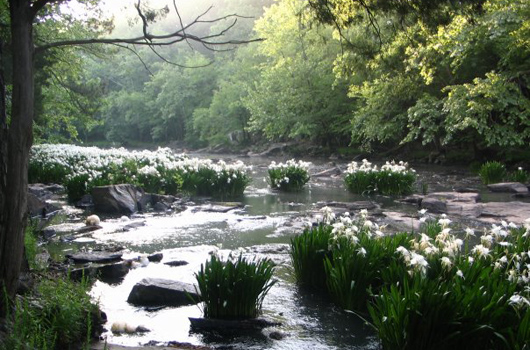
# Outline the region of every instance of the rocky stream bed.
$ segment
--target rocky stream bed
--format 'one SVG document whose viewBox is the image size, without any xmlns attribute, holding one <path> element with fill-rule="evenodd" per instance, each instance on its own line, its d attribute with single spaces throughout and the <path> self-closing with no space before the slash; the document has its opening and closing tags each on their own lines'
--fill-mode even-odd
<svg viewBox="0 0 530 350">
<path fill-rule="evenodd" d="M 419 229 L 418 209 L 426 209 L 431 217 L 446 213 L 453 222 L 453 229 L 457 231 L 469 226 L 479 229 L 504 220 L 520 225 L 530 216 L 530 198 L 527 184 L 514 183 L 483 186 L 478 178 L 458 168 L 418 166 L 418 190 L 427 188 L 427 193 L 398 198 L 379 196 L 365 197 L 348 193 L 342 183 L 342 174 L 347 165 L 315 161 L 311 170 L 312 178 L 306 189 L 298 193 L 281 193 L 270 190 L 264 181 L 269 158 L 253 158 L 245 160 L 254 163 L 253 182 L 236 202 L 220 202 L 210 198 L 195 198 L 152 195 L 128 185 L 117 185 L 98 190 L 75 205 L 67 204 L 60 185 L 30 185 L 29 201 L 32 214 L 49 220 L 62 215 L 64 223 L 44 227 L 42 251 L 37 258 L 43 266 L 50 265 L 50 257 L 68 265 L 73 276 L 89 275 L 98 278 L 90 293 L 100 304 L 108 319 L 102 343 L 94 344 L 93 349 L 120 349 L 124 346 L 199 349 L 213 348 L 232 349 L 378 349 L 378 342 L 371 330 L 357 316 L 341 311 L 322 296 L 299 289 L 294 282 L 289 254 L 289 241 L 309 222 L 317 221 L 322 207 L 327 206 L 337 213 L 349 212 L 353 214 L 364 208 L 368 210 L 370 220 L 386 228 L 387 233 Z M 270 325 L 251 332 L 238 330 L 228 334 L 196 331 L 188 319 L 202 317 L 200 306 L 193 303 L 195 274 L 213 252 L 224 256 L 234 252 L 250 257 L 269 257 L 277 264 L 275 278 L 279 280 L 265 299 L 262 316 Z M 102 220 L 96 225 L 86 226 L 84 218 L 95 212 Z"/>
</svg>

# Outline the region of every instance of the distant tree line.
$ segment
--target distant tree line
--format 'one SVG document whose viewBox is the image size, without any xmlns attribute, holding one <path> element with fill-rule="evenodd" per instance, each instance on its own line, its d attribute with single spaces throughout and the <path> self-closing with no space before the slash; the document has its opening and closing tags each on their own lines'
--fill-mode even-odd
<svg viewBox="0 0 530 350">
<path fill-rule="evenodd" d="M 90 52 L 71 51 L 67 60 L 50 60 L 40 85 L 37 136 L 44 140 L 58 141 L 76 138 L 85 141 L 104 139 L 119 143 L 183 141 L 188 145 L 197 147 L 236 143 L 240 146 L 263 141 L 304 141 L 332 148 L 349 146 L 371 151 L 380 151 L 421 144 L 429 151 L 466 150 L 464 157 L 503 156 L 515 160 L 529 155 L 530 125 L 530 4 L 523 0 L 455 1 L 448 0 L 399 2 L 384 0 L 361 1 L 345 0 L 286 0 L 253 2 L 241 0 L 216 2 L 212 17 L 235 12 L 253 17 L 236 33 L 242 38 L 261 38 L 265 40 L 229 51 L 205 49 L 199 46 L 183 45 L 162 52 L 164 60 L 148 49 Z"/>
</svg>

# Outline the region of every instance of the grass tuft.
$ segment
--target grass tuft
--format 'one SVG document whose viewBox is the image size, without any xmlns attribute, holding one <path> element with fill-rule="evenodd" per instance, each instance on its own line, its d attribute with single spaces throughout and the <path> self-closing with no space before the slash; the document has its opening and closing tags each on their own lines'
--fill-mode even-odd
<svg viewBox="0 0 530 350">
<path fill-rule="evenodd" d="M 274 269 L 274 264 L 269 258 L 256 261 L 249 261 L 241 255 L 235 260 L 223 261 L 213 254 L 209 261 L 202 265 L 200 271 L 195 274 L 201 299 L 204 303 L 203 310 L 205 318 L 224 319 L 245 319 L 257 317 L 261 310 L 263 301 L 270 288 L 277 282 L 272 277 Z"/>
</svg>

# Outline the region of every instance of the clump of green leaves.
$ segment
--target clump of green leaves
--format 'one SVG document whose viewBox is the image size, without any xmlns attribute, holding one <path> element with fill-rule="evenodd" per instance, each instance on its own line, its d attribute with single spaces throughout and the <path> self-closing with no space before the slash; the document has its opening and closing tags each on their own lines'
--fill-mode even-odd
<svg viewBox="0 0 530 350">
<path fill-rule="evenodd" d="M 326 281 L 326 275 L 324 267 L 325 258 L 330 255 L 331 251 L 329 249 L 330 242 L 332 235 L 332 226 L 321 223 L 320 225 L 304 229 L 303 233 L 291 239 L 290 250 L 291 260 L 293 264 L 295 276 L 298 283 L 302 285 L 318 288 L 324 288 Z"/>
<path fill-rule="evenodd" d="M 204 303 L 203 313 L 205 318 L 226 319 L 239 319 L 254 318 L 258 316 L 261 310 L 263 301 L 270 288 L 277 282 L 272 279 L 275 264 L 269 259 L 250 261 L 240 256 L 234 260 L 229 257 L 228 261 L 222 261 L 219 257 L 212 255 L 211 259 L 201 266 L 201 270 L 195 274 L 201 299 Z"/>
<path fill-rule="evenodd" d="M 416 172 L 412 169 L 408 168 L 408 164 L 403 162 L 395 163 L 394 161 L 388 162 L 379 169 L 367 160 L 363 159 L 362 163 L 353 162 L 349 164 L 344 180 L 347 188 L 350 192 L 360 194 L 369 194 L 376 193 L 384 195 L 403 195 L 412 193 L 414 184 L 416 180 Z"/>
<path fill-rule="evenodd" d="M 273 189 L 278 189 L 282 191 L 300 191 L 303 187 L 310 179 L 308 171 L 310 163 L 301 161 L 296 162 L 293 158 L 285 163 L 277 163 L 273 161 L 268 167 L 269 183 Z"/>
<path fill-rule="evenodd" d="M 510 173 L 509 177 L 510 181 L 517 182 L 524 184 L 528 183 L 530 176 L 527 171 L 526 171 L 521 167 L 520 166 L 517 170 L 511 173 Z"/>
<path fill-rule="evenodd" d="M 479 171 L 479 175 L 482 181 L 485 185 L 497 183 L 502 182 L 506 176 L 507 173 L 505 165 L 499 162 L 495 161 L 488 161 L 482 165 Z"/>
<path fill-rule="evenodd" d="M 94 147 L 81 147 L 70 145 L 37 145 L 32 148 L 32 155 L 30 161 L 30 178 L 36 182 L 54 181 L 64 183 L 69 200 L 74 201 L 79 199 L 85 194 L 89 193 L 96 186 L 100 186 L 125 183 L 140 186 L 149 193 L 176 194 L 182 190 L 197 195 L 211 195 L 221 197 L 233 197 L 240 196 L 250 181 L 247 172 L 248 168 L 241 161 L 230 164 L 221 161 L 214 163 L 210 160 L 189 159 L 184 156 L 175 155 L 167 148 L 158 150 L 154 152 L 144 151 L 134 151 L 130 152 L 124 149 L 116 149 L 104 150 Z"/>
<path fill-rule="evenodd" d="M 92 302 L 88 294 L 89 286 L 88 280 L 84 279 L 79 283 L 73 281 L 68 278 L 45 278 L 39 283 L 35 292 L 31 295 L 26 295 L 15 300 L 14 313 L 7 316 L 9 331 L 6 337 L 0 345 L 1 349 L 79 349 L 83 340 L 88 342 L 92 339 L 95 324 L 100 323 L 98 306 Z"/>
</svg>

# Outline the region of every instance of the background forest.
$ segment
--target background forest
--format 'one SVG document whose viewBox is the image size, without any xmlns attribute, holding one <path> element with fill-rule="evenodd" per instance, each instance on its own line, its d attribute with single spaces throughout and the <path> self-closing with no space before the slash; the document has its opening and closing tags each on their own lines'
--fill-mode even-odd
<svg viewBox="0 0 530 350">
<path fill-rule="evenodd" d="M 116 145 L 176 144 L 196 148 L 221 145 L 233 149 L 270 142 L 287 141 L 321 146 L 333 153 L 347 148 L 367 152 L 414 151 L 417 158 L 430 153 L 455 155 L 454 161 L 498 157 L 511 163 L 530 157 L 530 2 L 523 0 L 441 1 L 419 1 L 397 2 L 377 0 L 363 2 L 340 0 L 220 0 L 210 3 L 206 0 L 199 3 L 177 1 L 184 25 L 214 5 L 204 18 L 215 18 L 234 13 L 250 18 L 240 18 L 228 34 L 235 40 L 264 39 L 233 47 L 207 47 L 185 42 L 155 50 L 149 47 L 90 46 L 50 49 L 36 61 L 37 84 L 35 138 L 43 142 L 106 142 Z M 103 11 L 98 19 L 83 18 L 64 7 L 55 7 L 67 20 L 56 21 L 53 14 L 43 18 L 36 31 L 36 42 L 57 41 L 63 37 L 128 36 L 135 30 L 128 13 L 114 14 L 114 32 Z M 153 3 L 153 17 L 157 18 L 157 32 L 170 31 L 165 19 L 166 9 Z M 215 30 L 221 23 L 204 23 L 205 33 Z"/>
</svg>

